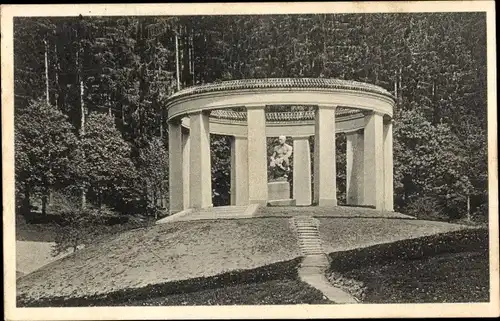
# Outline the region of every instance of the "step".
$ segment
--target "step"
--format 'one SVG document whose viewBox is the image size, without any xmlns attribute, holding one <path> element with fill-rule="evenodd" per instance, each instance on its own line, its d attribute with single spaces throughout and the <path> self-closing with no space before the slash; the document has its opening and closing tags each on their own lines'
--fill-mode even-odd
<svg viewBox="0 0 500 321">
<path fill-rule="evenodd" d="M 324 253 L 322 248 L 320 247 L 310 247 L 312 246 L 306 247 L 302 246 L 300 247 L 301 251 L 313 251 L 320 252 L 320 254 L 323 254 Z"/>
<path fill-rule="evenodd" d="M 316 235 L 300 235 L 298 239 L 301 240 L 316 240 L 320 241 L 320 238 Z"/>
<path fill-rule="evenodd" d="M 306 252 L 310 254 L 311 256 L 313 253 L 313 252 L 317 254 L 322 254 L 324 253 L 321 248 L 301 248 L 301 249 L 302 252 Z"/>
<path fill-rule="evenodd" d="M 321 244 L 321 240 L 320 240 L 317 238 L 300 238 L 299 241 L 303 243 L 314 243 Z"/>
</svg>

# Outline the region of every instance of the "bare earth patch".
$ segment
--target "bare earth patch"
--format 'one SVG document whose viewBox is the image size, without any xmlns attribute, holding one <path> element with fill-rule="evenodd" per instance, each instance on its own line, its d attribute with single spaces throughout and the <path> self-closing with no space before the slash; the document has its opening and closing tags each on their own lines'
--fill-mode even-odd
<svg viewBox="0 0 500 321">
<path fill-rule="evenodd" d="M 96 295 L 129 288 L 138 288 L 153 284 L 162 283 L 199 277 L 206 277 L 240 269 L 249 269 L 295 258 L 300 256 L 295 237 L 289 228 L 287 220 L 282 218 L 268 218 L 266 219 L 178 222 L 124 232 L 98 244 L 90 246 L 58 261 L 52 263 L 18 280 L 17 289 L 18 296 L 28 300 L 34 300 L 51 297 L 77 297 Z"/>
</svg>

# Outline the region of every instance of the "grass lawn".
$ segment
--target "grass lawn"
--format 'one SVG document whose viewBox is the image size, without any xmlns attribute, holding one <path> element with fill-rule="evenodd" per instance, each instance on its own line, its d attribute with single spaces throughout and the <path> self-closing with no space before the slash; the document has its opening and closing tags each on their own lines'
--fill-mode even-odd
<svg viewBox="0 0 500 321">
<path fill-rule="evenodd" d="M 487 229 L 472 229 L 452 232 L 423 237 L 415 239 L 408 239 L 388 244 L 381 244 L 369 247 L 343 252 L 330 253 L 332 272 L 349 280 L 361 281 L 364 289 L 364 303 L 414 303 L 485 302 L 489 301 L 489 268 L 488 235 Z"/>
<path fill-rule="evenodd" d="M 324 249 L 328 253 L 342 251 L 385 243 L 395 242 L 401 240 L 414 238 L 441 233 L 456 231 L 469 228 L 467 226 L 442 222 L 428 221 L 409 219 L 357 218 L 353 219 L 327 218 L 318 218 L 320 222 L 320 235 Z"/>
<path fill-rule="evenodd" d="M 489 302 L 489 272 L 488 253 L 483 251 L 474 252 L 448 253 L 420 259 L 410 260 L 398 260 L 380 265 L 365 266 L 343 273 L 344 277 L 362 281 L 366 287 L 364 303 L 438 303 L 461 302 Z"/>
<path fill-rule="evenodd" d="M 381 211 L 369 208 L 346 206 L 324 207 L 315 206 L 293 207 L 284 206 L 282 207 L 259 207 L 254 216 L 259 217 L 292 217 L 302 215 L 318 217 L 354 218 L 380 218 L 403 219 L 412 219 L 412 217 L 397 212 Z"/>
<path fill-rule="evenodd" d="M 263 218 L 261 219 L 176 222 L 128 231 L 110 237 L 104 242 L 89 246 L 19 279 L 17 283 L 17 294 L 21 301 L 28 302 L 58 297 L 69 298 L 99 295 L 129 289 L 143 288 L 151 284 L 158 284 L 196 278 L 213 276 L 232 271 L 255 268 L 279 262 L 292 260 L 300 256 L 296 238 L 289 226 L 288 220 L 283 218 Z"/>
<path fill-rule="evenodd" d="M 330 304 L 333 303 L 324 298 L 321 292 L 298 280 L 285 279 L 283 280 L 274 280 L 258 283 L 232 285 L 214 289 L 208 289 L 190 293 L 174 294 L 160 297 L 140 299 L 131 299 L 126 302 L 112 305 L 129 306 L 171 306 L 194 305 L 250 305 L 273 304 Z"/>
</svg>

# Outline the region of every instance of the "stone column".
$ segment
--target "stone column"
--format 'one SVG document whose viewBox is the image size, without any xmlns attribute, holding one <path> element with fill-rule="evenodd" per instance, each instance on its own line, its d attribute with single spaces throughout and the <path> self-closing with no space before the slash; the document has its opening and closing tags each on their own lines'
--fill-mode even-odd
<svg viewBox="0 0 500 321">
<path fill-rule="evenodd" d="M 183 178 L 183 182 L 185 182 L 183 185 L 183 205 L 184 209 L 188 209 L 190 205 L 189 183 L 190 179 L 189 180 L 190 166 L 190 136 L 188 130 L 184 130 L 182 134 L 182 140 L 183 174 L 182 172 Z"/>
<path fill-rule="evenodd" d="M 337 206 L 336 189 L 336 167 L 335 144 L 335 106 L 326 106 L 322 105 L 317 108 L 315 116 L 315 135 L 314 158 L 314 202 L 320 206 Z"/>
<path fill-rule="evenodd" d="M 311 160 L 310 153 L 309 136 L 303 137 L 293 137 L 293 196 L 298 206 L 304 206 L 311 205 L 311 196 L 312 192 L 311 187 Z"/>
<path fill-rule="evenodd" d="M 247 138 L 235 136 L 231 141 L 231 205 L 248 205 L 248 145 Z"/>
<path fill-rule="evenodd" d="M 365 116 L 364 145 L 364 204 L 374 206 L 379 210 L 383 210 L 385 188 L 384 187 L 384 160 L 383 137 L 383 116 L 380 114 L 371 112 Z"/>
<path fill-rule="evenodd" d="M 182 141 L 181 124 L 179 120 L 172 120 L 168 122 L 169 138 L 169 144 L 168 148 L 169 154 L 169 211 L 171 214 L 184 210 L 183 197 L 183 168 L 182 145 Z"/>
<path fill-rule="evenodd" d="M 267 158 L 266 131 L 265 106 L 261 105 L 257 106 L 247 106 L 248 153 L 248 198 L 250 205 L 255 203 L 264 205 L 267 204 L 268 193 L 267 180 Z"/>
<path fill-rule="evenodd" d="M 383 132 L 384 130 L 384 186 L 385 190 L 384 195 L 384 206 L 385 210 L 389 211 L 393 211 L 393 205 L 394 201 L 393 192 L 393 146 L 392 125 L 392 120 L 387 120 L 389 121 L 385 122 Z"/>
<path fill-rule="evenodd" d="M 189 115 L 190 119 L 190 170 L 189 174 L 190 182 L 189 192 L 190 196 L 190 208 L 201 208 L 213 206 L 212 205 L 211 163 L 210 146 L 209 119 L 209 114 L 202 112 L 197 112 Z"/>
<path fill-rule="evenodd" d="M 347 204 L 354 205 L 363 205 L 363 192 L 364 194 L 363 186 L 364 174 L 363 170 L 364 146 L 364 136 L 362 130 L 354 132 L 346 133 L 346 161 L 347 165 L 346 172 L 346 194 Z"/>
</svg>

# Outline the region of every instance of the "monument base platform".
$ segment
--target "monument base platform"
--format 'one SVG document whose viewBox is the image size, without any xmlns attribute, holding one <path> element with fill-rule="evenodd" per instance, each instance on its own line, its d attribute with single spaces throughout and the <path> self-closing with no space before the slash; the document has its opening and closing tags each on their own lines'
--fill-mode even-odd
<svg viewBox="0 0 500 321">
<path fill-rule="evenodd" d="M 277 181 L 272 181 L 268 183 L 268 200 L 277 200 L 290 199 L 290 185 L 288 181 L 284 180 L 275 180 Z"/>
<path fill-rule="evenodd" d="M 269 200 L 267 204 L 269 206 L 296 206 L 296 200 L 290 198 L 290 185 L 288 181 L 283 179 L 274 181 L 268 183 L 268 198 Z"/>
</svg>

